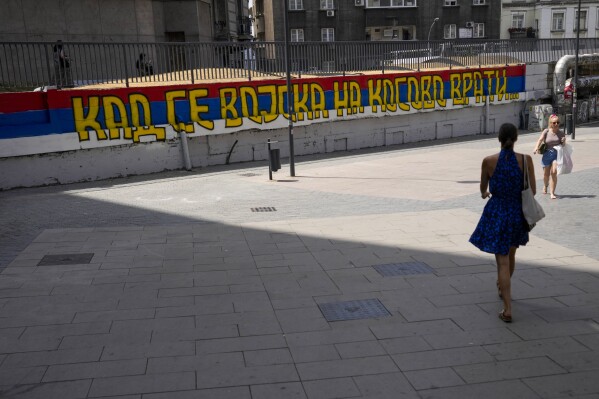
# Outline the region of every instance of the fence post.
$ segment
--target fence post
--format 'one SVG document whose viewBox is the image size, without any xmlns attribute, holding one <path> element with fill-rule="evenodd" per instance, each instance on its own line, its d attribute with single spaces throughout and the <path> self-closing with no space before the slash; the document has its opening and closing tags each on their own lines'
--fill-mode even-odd
<svg viewBox="0 0 599 399">
<path fill-rule="evenodd" d="M 46 57 L 46 65 L 48 72 L 48 79 L 46 82 L 44 79 L 44 86 L 49 86 L 51 82 L 52 71 L 51 69 L 48 51 L 48 47 L 45 45 L 44 44 L 44 49 Z"/>
<path fill-rule="evenodd" d="M 127 69 L 127 60 L 126 53 L 125 44 L 121 44 L 122 49 L 123 61 L 124 71 L 125 75 L 126 87 L 129 88 L 129 83 Z"/>
</svg>

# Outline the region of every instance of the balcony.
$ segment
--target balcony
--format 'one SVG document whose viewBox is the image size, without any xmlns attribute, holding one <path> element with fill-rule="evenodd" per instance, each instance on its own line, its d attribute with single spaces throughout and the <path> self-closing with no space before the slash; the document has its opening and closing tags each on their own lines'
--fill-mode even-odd
<svg viewBox="0 0 599 399">
<path fill-rule="evenodd" d="M 510 39 L 532 38 L 536 38 L 536 30 L 531 27 L 524 28 L 526 27 L 518 28 L 513 27 L 508 29 L 508 31 L 510 35 Z"/>
</svg>

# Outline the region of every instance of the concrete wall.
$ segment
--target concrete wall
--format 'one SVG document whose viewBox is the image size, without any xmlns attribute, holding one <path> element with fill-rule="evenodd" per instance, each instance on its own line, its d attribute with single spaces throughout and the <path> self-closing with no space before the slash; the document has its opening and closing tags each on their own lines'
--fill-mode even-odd
<svg viewBox="0 0 599 399">
<path fill-rule="evenodd" d="M 133 175 L 138 175 L 185 168 L 179 137 L 165 142 L 157 142 L 45 154 L 0 159 L 0 189 L 28 186 L 36 186 L 98 180 Z M 361 149 L 480 134 L 484 131 L 485 107 L 472 107 L 463 109 L 397 116 L 319 123 L 294 128 L 294 148 L 296 156 Z M 283 128 L 264 131 L 254 130 L 227 134 L 193 137 L 188 141 L 192 164 L 194 168 L 225 164 L 228 155 L 236 140 L 238 140 L 230 157 L 230 164 L 267 159 L 266 142 L 268 138 L 276 141 L 282 157 L 288 157 L 288 130 Z M 519 114 L 523 106 L 521 101 L 489 107 L 491 112 L 489 130 L 493 134 L 503 122 L 518 124 Z"/>
<path fill-rule="evenodd" d="M 187 130 L 192 167 L 225 164 L 230 153 L 230 163 L 236 163 L 266 159 L 266 142 L 268 138 L 278 141 L 284 157 L 288 155 L 288 133 L 284 102 L 285 84 L 277 80 L 247 82 L 222 82 L 189 86 L 159 86 L 142 88 L 97 90 L 51 90 L 47 92 L 12 93 L 0 94 L 0 104 L 6 112 L 0 122 L 0 189 L 94 180 L 183 168 L 182 142 L 174 127 Z M 340 76 L 296 80 L 294 86 L 296 110 L 301 110 L 294 131 L 295 155 L 302 155 L 376 147 L 494 132 L 504 121 L 519 124 L 520 113 L 529 99 L 543 96 L 551 79 L 547 79 L 548 69 L 540 66 L 532 69 L 529 83 L 525 66 L 514 65 L 471 70 L 405 72 L 388 75 Z M 489 105 L 485 104 L 485 93 L 489 94 Z M 250 107 L 247 98 L 256 98 Z"/>
</svg>

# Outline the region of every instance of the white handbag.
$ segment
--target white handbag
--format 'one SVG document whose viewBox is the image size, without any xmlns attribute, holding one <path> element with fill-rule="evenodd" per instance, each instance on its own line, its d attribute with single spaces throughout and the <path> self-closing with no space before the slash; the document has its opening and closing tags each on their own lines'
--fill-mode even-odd
<svg viewBox="0 0 599 399">
<path fill-rule="evenodd" d="M 530 187 L 530 178 L 528 173 L 528 169 L 526 161 L 526 156 L 523 156 L 523 166 L 524 174 L 522 196 L 522 211 L 528 227 L 528 231 L 530 231 L 535 227 L 536 223 L 545 217 L 543 209 L 539 203 L 534 197 L 533 193 Z"/>
</svg>

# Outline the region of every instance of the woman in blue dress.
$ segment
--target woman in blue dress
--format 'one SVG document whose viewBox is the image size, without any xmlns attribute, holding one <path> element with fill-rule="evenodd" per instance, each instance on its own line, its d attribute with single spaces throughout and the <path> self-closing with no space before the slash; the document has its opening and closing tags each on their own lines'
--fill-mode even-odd
<svg viewBox="0 0 599 399">
<path fill-rule="evenodd" d="M 536 188 L 533 162 L 530 156 L 513 152 L 513 147 L 518 137 L 517 128 L 512 124 L 506 123 L 500 127 L 498 137 L 501 144 L 501 151 L 497 154 L 485 157 L 482 163 L 480 189 L 482 199 L 490 198 L 485 207 L 479 222 L 469 241 L 482 251 L 495 254 L 498 273 L 497 284 L 500 296 L 503 300 L 503 308 L 499 315 L 500 319 L 506 322 L 512 322 L 511 295 L 511 276 L 514 272 L 516 250 L 521 245 L 525 245 L 529 240 L 529 236 L 522 210 L 521 192 L 523 188 L 523 167 L 525 158 L 533 194 L 536 194 Z"/>
</svg>

